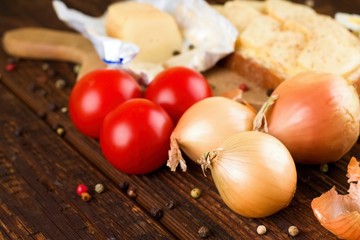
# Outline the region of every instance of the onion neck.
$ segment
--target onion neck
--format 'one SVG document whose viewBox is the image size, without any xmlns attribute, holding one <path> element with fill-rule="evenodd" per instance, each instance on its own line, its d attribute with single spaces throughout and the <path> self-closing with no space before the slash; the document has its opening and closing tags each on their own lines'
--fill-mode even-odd
<svg viewBox="0 0 360 240">
<path fill-rule="evenodd" d="M 269 109 L 275 102 L 278 97 L 278 95 L 271 95 L 268 99 L 263 105 L 255 117 L 254 121 L 253 122 L 253 131 L 264 131 L 266 134 L 268 131 L 266 115 L 266 114 Z"/>
<path fill-rule="evenodd" d="M 220 152 L 223 149 L 216 149 L 214 150 L 209 152 L 205 154 L 201 157 L 197 161 L 201 166 L 204 176 L 206 177 L 206 173 L 205 173 L 207 169 L 209 169 L 211 170 L 213 162 L 217 159 L 219 158 Z"/>
</svg>

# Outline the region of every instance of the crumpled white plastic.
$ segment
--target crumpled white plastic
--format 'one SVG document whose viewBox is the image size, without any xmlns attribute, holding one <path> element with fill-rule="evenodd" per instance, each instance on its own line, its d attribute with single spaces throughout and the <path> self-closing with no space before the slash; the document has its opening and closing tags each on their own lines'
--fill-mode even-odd
<svg viewBox="0 0 360 240">
<path fill-rule="evenodd" d="M 337 12 L 334 17 L 336 18 L 334 19 L 350 30 L 354 31 L 355 32 L 360 33 L 360 15 L 358 14 L 352 14 L 341 12 Z"/>
<path fill-rule="evenodd" d="M 132 43 L 126 42 L 107 36 L 105 26 L 105 21 L 106 11 L 102 16 L 97 17 L 88 16 L 79 11 L 69 8 L 62 2 L 58 0 L 53 0 L 53 6 L 58 18 L 77 31 L 92 42 L 100 58 L 111 67 L 117 67 L 127 69 L 142 79 L 143 83 L 148 84 L 158 72 L 162 71 L 165 67 L 178 66 L 185 66 L 201 72 L 209 69 L 215 65 L 219 60 L 234 51 L 235 43 L 238 33 L 234 26 L 207 3 L 203 0 L 134 0 L 138 2 L 145 2 L 153 5 L 159 9 L 167 12 L 175 18 L 184 37 L 183 47 L 180 54 L 172 57 L 163 64 L 156 64 L 144 62 L 132 62 L 139 51 L 139 47 Z M 190 49 L 189 45 L 196 46 Z"/>
</svg>

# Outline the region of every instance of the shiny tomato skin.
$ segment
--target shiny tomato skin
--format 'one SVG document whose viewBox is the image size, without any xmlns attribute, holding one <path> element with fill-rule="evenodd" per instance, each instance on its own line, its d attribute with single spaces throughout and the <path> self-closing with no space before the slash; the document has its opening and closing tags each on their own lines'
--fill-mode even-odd
<svg viewBox="0 0 360 240">
<path fill-rule="evenodd" d="M 162 166 L 168 158 L 168 151 L 170 147 L 170 136 L 174 128 L 174 124 L 169 116 L 161 106 L 144 98 L 138 98 L 129 100 L 119 106 L 107 115 L 104 120 L 100 135 L 100 146 L 103 154 L 106 160 L 119 170 L 127 174 L 145 174 L 154 171 Z"/>
<path fill-rule="evenodd" d="M 98 138 L 100 130 L 103 120 L 108 113 L 120 104 L 131 98 L 135 98 L 142 97 L 142 92 L 140 86 L 131 75 L 121 70 L 115 69 L 100 69 L 88 73 L 81 77 L 72 90 L 69 99 L 69 115 L 75 127 L 83 134 L 89 137 Z"/>
<path fill-rule="evenodd" d="M 203 75 L 189 68 L 179 66 L 177 67 L 173 67 L 166 69 L 158 74 L 149 85 L 146 90 L 145 95 L 146 98 L 162 106 L 168 113 L 173 120 L 174 123 L 177 123 L 179 119 L 186 110 L 196 102 L 208 97 L 212 96 L 212 91 L 208 82 L 203 76 Z"/>
</svg>

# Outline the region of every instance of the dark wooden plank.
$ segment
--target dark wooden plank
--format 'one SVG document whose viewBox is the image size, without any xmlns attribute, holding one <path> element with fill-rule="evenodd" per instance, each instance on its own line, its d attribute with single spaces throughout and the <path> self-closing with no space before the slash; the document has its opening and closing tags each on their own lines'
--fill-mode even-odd
<svg viewBox="0 0 360 240">
<path fill-rule="evenodd" d="M 0 120 L 2 127 L 0 131 L 0 213 L 0 220 L 1 226 L 5 233 L 15 239 L 20 238 L 49 239 L 104 239 L 115 236 L 117 238 L 132 238 L 153 236 L 160 239 L 171 239 L 172 235 L 163 230 L 161 226 L 142 210 L 142 208 L 128 198 L 105 176 L 98 172 L 84 158 L 71 148 L 48 126 L 16 98 L 8 92 L 4 85 L 0 85 L 0 101 L 7 104 L 0 104 Z M 84 202 L 74 193 L 78 183 L 85 183 L 92 187 L 97 183 L 104 183 L 107 189 L 103 194 L 95 194 L 92 189 L 93 199 L 89 202 Z M 20 126 L 24 131 L 20 134 L 16 132 Z"/>
<path fill-rule="evenodd" d="M 68 81 L 68 86 L 60 91 L 54 84 L 58 76 L 48 77 L 41 69 L 43 62 L 27 60 L 19 61 L 17 70 L 8 73 L 3 71 L 9 57 L 0 50 L 0 72 L 3 76 L 4 92 L 10 91 L 24 103 L 17 103 L 15 108 L 20 106 L 21 112 L 11 110 L 10 106 L 4 107 L 9 114 L 0 118 L 6 134 L 0 135 L 0 150 L 3 156 L 0 161 L 7 164 L 0 164 L 1 181 L 0 192 L 0 227 L 2 235 L 12 238 L 25 239 L 29 238 L 44 239 L 50 236 L 69 238 L 86 238 L 92 235 L 101 238 L 116 237 L 123 233 L 122 238 L 139 237 L 149 237 L 153 234 L 171 238 L 170 232 L 180 239 L 198 239 L 197 231 L 202 225 L 210 228 L 210 239 L 243 239 L 258 238 L 256 227 L 260 224 L 265 224 L 270 231 L 261 239 L 288 239 L 287 227 L 296 224 L 302 233 L 295 239 L 336 239 L 334 235 L 322 228 L 313 215 L 310 206 L 311 199 L 335 185 L 344 193 L 347 188 L 345 174 L 347 162 L 351 155 L 359 156 L 360 151 L 358 145 L 338 163 L 332 164 L 329 173 L 321 173 L 317 167 L 298 166 L 299 174 L 298 191 L 289 207 L 270 217 L 261 219 L 250 219 L 239 216 L 226 207 L 219 196 L 210 176 L 204 177 L 199 167 L 191 163 L 187 173 L 172 173 L 165 167 L 151 174 L 143 176 L 130 176 L 117 171 L 106 162 L 102 155 L 97 141 L 84 137 L 75 130 L 68 116 L 58 111 L 52 111 L 48 105 L 66 106 L 69 94 L 74 83 L 75 75 L 72 71 L 73 64 L 54 62 L 50 62 L 51 68 Z M 64 30 L 68 28 L 56 18 L 51 8 L 51 1 L 24 1 L 16 0 L 0 9 L 0 32 L 19 26 L 41 26 Z M 74 194 L 74 188 L 79 180 L 92 185 L 100 181 L 109 186 L 109 191 L 97 197 L 89 204 L 80 201 Z M 67 0 L 66 4 L 92 15 L 100 15 L 110 2 L 93 0 L 86 4 L 72 0 Z M 138 195 L 134 200 L 119 191 L 116 184 L 124 181 L 128 182 L 130 187 L 136 190 Z M 26 119 L 25 134 L 21 137 L 15 138 L 12 133 L 20 123 L 18 119 Z M 54 124 L 62 124 L 66 130 L 64 138 L 57 137 L 51 129 Z M 195 187 L 200 187 L 203 191 L 202 198 L 195 200 L 190 197 L 190 190 Z M 149 217 L 153 208 L 162 208 L 164 215 L 157 221 Z M 327 1 L 315 1 L 320 10 L 330 12 Z M 35 116 L 39 112 L 47 112 L 47 117 L 42 121 Z M 7 93 L 3 101 L 16 102 L 12 94 Z M 175 201 L 174 209 L 167 209 L 166 204 L 170 201 Z M 32 205 L 34 209 L 28 209 L 24 201 Z M 46 11 L 45 15 L 37 14 Z M 36 139 L 47 139 L 40 142 Z M 49 78 L 43 82 L 44 77 Z"/>
</svg>

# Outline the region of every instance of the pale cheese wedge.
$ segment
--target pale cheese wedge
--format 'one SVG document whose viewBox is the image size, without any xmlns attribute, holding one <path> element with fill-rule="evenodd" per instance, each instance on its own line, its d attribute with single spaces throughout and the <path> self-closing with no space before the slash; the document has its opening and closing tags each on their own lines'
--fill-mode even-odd
<svg viewBox="0 0 360 240">
<path fill-rule="evenodd" d="M 106 29 L 109 36 L 120 39 L 124 41 L 133 43 L 140 47 L 140 53 L 136 56 L 135 61 L 138 61 L 154 63 L 162 63 L 173 56 L 174 52 L 181 50 L 183 41 L 180 30 L 174 18 L 169 14 L 160 10 L 149 4 L 127 1 L 129 2 L 118 2 L 109 6 L 106 17 Z"/>
</svg>

